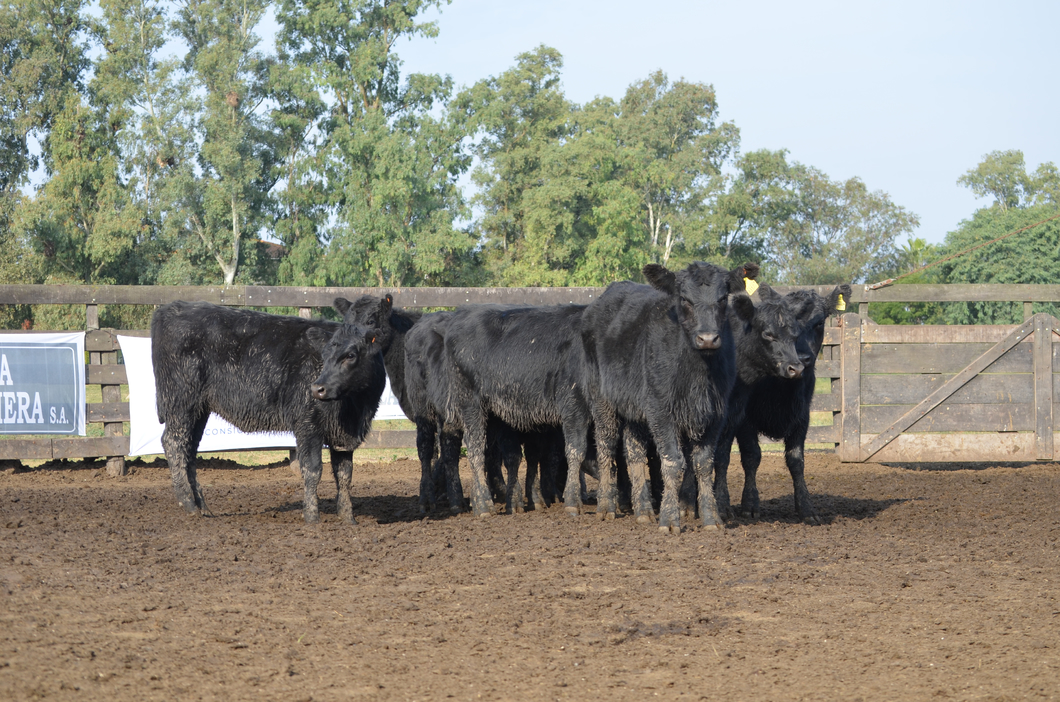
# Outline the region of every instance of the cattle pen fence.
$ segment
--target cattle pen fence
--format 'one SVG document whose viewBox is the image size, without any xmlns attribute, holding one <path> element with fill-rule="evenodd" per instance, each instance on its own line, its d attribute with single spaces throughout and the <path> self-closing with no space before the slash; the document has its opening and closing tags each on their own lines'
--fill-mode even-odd
<svg viewBox="0 0 1060 702">
<path fill-rule="evenodd" d="M 1060 320 L 1043 312 L 1034 313 L 1034 303 L 1060 304 L 1060 285 L 901 285 L 872 290 L 855 285 L 849 310 L 829 322 L 817 367 L 818 389 L 813 401 L 814 422 L 806 443 L 836 452 L 844 462 L 882 461 L 915 462 L 1057 460 L 1060 441 L 1054 422 L 1060 390 Z M 192 287 L 142 286 L 0 285 L 0 305 L 83 305 L 88 359 L 85 385 L 100 387 L 100 401 L 87 404 L 87 422 L 103 436 L 68 438 L 9 436 L 0 442 L 0 461 L 106 458 L 108 474 L 124 475 L 129 442 L 123 424 L 130 421 L 129 403 L 122 400 L 121 388 L 128 380 L 119 356 L 118 335 L 149 337 L 147 329 L 121 330 L 99 328 L 101 305 L 159 305 L 176 300 L 198 300 L 236 307 L 295 310 L 305 318 L 339 298 L 392 293 L 396 306 L 421 309 L 451 308 L 470 303 L 559 304 L 590 304 L 603 288 L 310 288 L 263 286 Z M 869 304 L 878 303 L 989 302 L 1022 304 L 1022 325 L 878 325 L 869 318 Z M 365 448 L 415 448 L 414 430 L 378 430 L 370 433 Z M 833 286 L 811 288 L 826 295 Z M 775 286 L 781 294 L 796 288 Z M 4 332 L 32 334 L 42 330 Z"/>
</svg>

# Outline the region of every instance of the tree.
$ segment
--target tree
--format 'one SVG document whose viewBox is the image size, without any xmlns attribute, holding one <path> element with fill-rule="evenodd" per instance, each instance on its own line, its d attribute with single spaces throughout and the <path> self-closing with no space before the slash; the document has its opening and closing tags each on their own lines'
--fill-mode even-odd
<svg viewBox="0 0 1060 702">
<path fill-rule="evenodd" d="M 828 284 L 868 280 L 894 270 L 899 259 L 895 241 L 901 236 L 910 234 L 918 223 L 917 217 L 891 201 L 885 193 L 870 191 L 860 179 L 852 178 L 843 182 L 830 180 L 827 175 L 817 169 L 787 160 L 785 151 L 749 153 L 739 161 L 739 172 L 728 193 L 720 198 L 718 231 L 732 242 L 742 235 L 750 248 L 761 247 L 767 265 L 774 270 L 777 280 L 790 284 Z"/>
<path fill-rule="evenodd" d="M 981 163 L 957 180 L 979 196 L 994 196 L 994 201 L 990 206 L 977 210 L 971 219 L 963 221 L 956 230 L 948 234 L 940 254 L 952 255 L 1056 215 L 1058 211 L 1057 193 L 1060 189 L 1060 177 L 1054 164 L 1045 162 L 1032 174 L 1027 174 L 1022 153 L 1018 151 L 995 152 L 985 155 Z M 940 264 L 940 275 L 946 283 L 989 283 L 1052 284 L 1060 275 L 1060 224 L 1056 220 L 982 247 Z M 1022 321 L 1023 307 L 1017 303 L 961 303 L 946 304 L 945 319 L 949 324 L 1004 324 Z M 1059 310 L 1055 304 L 1034 303 L 1034 311 L 1057 315 Z"/>
<path fill-rule="evenodd" d="M 267 78 L 271 61 L 256 50 L 259 39 L 253 32 L 268 6 L 267 0 L 184 0 L 174 27 L 189 47 L 183 65 L 203 92 L 197 107 L 196 129 L 199 142 L 198 173 L 185 169 L 180 189 L 180 213 L 185 231 L 197 237 L 199 245 L 217 262 L 226 285 L 232 284 L 246 258 L 256 253 L 244 247 L 245 240 L 254 236 L 262 225 L 272 174 L 272 136 L 260 111 L 266 95 Z M 186 245 L 194 253 L 190 241 Z"/>
<path fill-rule="evenodd" d="M 958 179 L 958 184 L 968 187 L 977 197 L 994 197 L 993 205 L 1003 211 L 1010 209 L 1049 203 L 1060 204 L 1060 177 L 1054 164 L 1045 162 L 1032 174 L 1027 173 L 1023 153 L 1018 150 L 994 151 L 984 156 L 981 162 Z"/>
<path fill-rule="evenodd" d="M 318 206 L 323 192 L 333 225 L 315 238 L 326 247 L 326 257 L 313 278 L 321 283 L 395 285 L 446 284 L 474 242 L 452 224 L 464 205 L 455 179 L 469 166 L 461 144 L 465 135 L 460 114 L 443 109 L 452 89 L 450 79 L 435 75 L 411 74 L 402 83 L 394 45 L 399 39 L 438 34 L 435 23 L 416 23 L 417 14 L 441 4 L 441 0 L 314 0 L 305 3 L 285 0 L 278 10 L 281 48 L 296 66 L 284 88 L 307 104 L 314 89 L 328 108 L 316 121 L 321 141 L 315 156 L 316 174 L 300 176 L 287 207 Z M 315 245 L 305 230 L 285 225 L 284 233 L 299 245 L 300 259 L 308 262 L 308 252 Z M 305 275 L 288 265 L 285 276 Z"/>
<path fill-rule="evenodd" d="M 554 180 L 545 178 L 541 170 L 550 153 L 572 132 L 571 118 L 574 106 L 566 100 L 560 87 L 561 55 L 554 49 L 543 45 L 517 56 L 515 66 L 499 75 L 480 81 L 454 98 L 454 107 L 467 115 L 469 132 L 479 136 L 476 151 L 479 163 L 472 173 L 472 181 L 479 190 L 472 201 L 482 212 L 473 227 L 481 247 L 481 258 L 490 278 L 505 285 L 543 285 L 550 276 L 548 270 L 556 267 L 547 242 L 538 237 L 537 246 L 527 247 L 527 198 L 530 191 Z M 538 219 L 538 233 L 544 228 L 557 226 Z"/>
<path fill-rule="evenodd" d="M 912 238 L 898 250 L 898 264 L 894 275 L 908 274 L 894 284 L 926 284 L 939 282 L 939 274 L 936 268 L 913 273 L 924 266 L 937 260 L 940 256 L 940 247 L 930 244 L 926 240 L 919 238 Z M 924 303 L 886 303 L 877 302 L 869 304 L 868 316 L 879 324 L 942 324 L 943 306 L 939 303 L 928 302 Z"/>
<path fill-rule="evenodd" d="M 717 190 L 723 167 L 738 150 L 739 132 L 731 122 L 717 124 L 717 103 L 713 88 L 705 84 L 682 81 L 671 83 L 664 72 L 656 71 L 647 78 L 630 86 L 620 104 L 616 127 L 623 181 L 640 196 L 643 227 L 651 260 L 666 265 L 677 248 L 685 253 L 684 258 L 694 258 L 706 248 L 705 229 L 701 226 L 709 193 Z"/>
</svg>

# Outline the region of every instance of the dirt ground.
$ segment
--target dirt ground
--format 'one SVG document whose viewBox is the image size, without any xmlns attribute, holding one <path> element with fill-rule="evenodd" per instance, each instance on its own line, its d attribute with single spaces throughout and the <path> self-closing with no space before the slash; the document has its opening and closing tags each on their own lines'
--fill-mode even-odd
<svg viewBox="0 0 1060 702">
<path fill-rule="evenodd" d="M 564 516 L 562 508 L 476 520 L 469 515 L 423 520 L 417 516 L 418 467 L 410 460 L 356 465 L 353 495 L 358 527 L 336 522 L 333 482 L 323 488 L 322 525 L 307 528 L 301 520 L 300 483 L 283 462 L 253 469 L 222 461 L 200 473 L 214 518 L 187 517 L 177 506 L 164 462 L 135 465 L 127 478 L 108 478 L 101 465 L 47 465 L 29 472 L 0 474 L 0 699 L 154 700 L 559 699 L 895 700 L 900 699 L 1018 700 L 1060 698 L 1060 465 L 906 466 L 840 464 L 832 453 L 811 453 L 806 464 L 810 488 L 828 523 L 815 528 L 794 522 L 790 480 L 779 455 L 768 455 L 759 476 L 764 516 L 713 531 L 691 529 L 670 537 L 627 517 L 608 522 Z M 731 477 L 734 496 L 741 488 L 738 469 Z"/>
</svg>

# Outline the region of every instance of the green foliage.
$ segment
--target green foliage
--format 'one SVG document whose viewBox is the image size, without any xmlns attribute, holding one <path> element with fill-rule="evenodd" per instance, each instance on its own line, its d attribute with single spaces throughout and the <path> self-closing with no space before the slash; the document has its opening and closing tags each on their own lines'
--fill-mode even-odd
<svg viewBox="0 0 1060 702">
<path fill-rule="evenodd" d="M 978 197 L 994 197 L 993 206 L 1003 211 L 1013 208 L 1019 208 L 1051 203 L 1055 205 L 1060 204 L 1060 177 L 1054 164 L 1045 162 L 1033 174 L 1027 173 L 1023 154 L 1020 150 L 993 151 L 983 157 L 983 161 L 958 179 L 958 184 L 966 186 Z"/>
<path fill-rule="evenodd" d="M 322 284 L 361 285 L 443 285 L 454 281 L 452 273 L 474 245 L 470 237 L 453 226 L 464 205 L 455 179 L 469 166 L 461 144 L 465 135 L 460 114 L 443 109 L 451 91 L 451 80 L 440 76 L 414 74 L 400 81 L 400 60 L 392 48 L 399 39 L 438 34 L 435 23 L 416 23 L 417 14 L 440 5 L 441 0 L 306 2 L 284 1 L 278 10 L 281 49 L 293 68 L 276 74 L 274 88 L 284 108 L 277 116 L 286 130 L 288 163 L 279 234 L 292 248 L 292 256 L 280 268 L 285 280 L 304 280 Z M 303 150 L 312 124 L 321 139 L 312 151 Z M 335 225 L 325 228 L 330 216 Z"/>
<path fill-rule="evenodd" d="M 719 198 L 718 216 L 714 224 L 727 251 L 736 248 L 744 255 L 760 252 L 767 269 L 778 281 L 790 284 L 831 284 L 880 278 L 898 266 L 897 238 L 912 232 L 918 223 L 917 217 L 891 202 L 886 193 L 870 191 L 860 179 L 852 178 L 844 182 L 834 181 L 817 169 L 787 160 L 785 152 L 758 151 L 747 154 L 738 163 L 738 174 L 728 191 Z"/>
<path fill-rule="evenodd" d="M 1054 284 L 1060 277 L 1060 222 L 1055 220 L 1031 230 L 994 243 L 940 265 L 941 274 L 946 283 L 1011 284 Z M 948 234 L 943 252 L 948 253 L 959 251 L 1003 235 L 1058 213 L 1056 205 L 1042 205 L 1025 208 L 1010 207 L 1005 209 L 995 205 L 977 211 L 971 220 L 965 220 L 957 230 Z M 945 321 L 950 324 L 1009 324 L 1022 322 L 1023 316 L 1022 303 L 971 302 L 950 304 L 946 306 Z M 1056 304 L 1034 303 L 1033 311 L 1060 316 L 1060 310 Z"/>
<path fill-rule="evenodd" d="M 869 303 L 868 316 L 879 324 L 943 324 L 944 305 L 938 303 Z M 935 261 L 941 256 L 939 247 L 928 243 L 923 239 L 915 238 L 908 241 L 899 251 L 899 263 L 894 275 L 907 274 Z M 895 285 L 929 284 L 939 282 L 939 273 L 933 268 L 901 278 Z"/>
</svg>

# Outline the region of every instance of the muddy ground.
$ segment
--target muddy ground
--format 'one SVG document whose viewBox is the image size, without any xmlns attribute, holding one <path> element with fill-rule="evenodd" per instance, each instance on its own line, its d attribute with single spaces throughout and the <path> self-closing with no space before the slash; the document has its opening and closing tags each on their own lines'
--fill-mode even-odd
<svg viewBox="0 0 1060 702">
<path fill-rule="evenodd" d="M 1060 698 L 1060 465 L 908 467 L 840 464 L 832 453 L 808 455 L 809 486 L 828 524 L 814 528 L 794 521 L 790 482 L 779 455 L 767 455 L 760 477 L 764 516 L 717 531 L 689 530 L 671 537 L 629 519 L 566 518 L 561 508 L 478 520 L 469 515 L 425 520 L 417 517 L 417 468 L 411 460 L 357 465 L 354 478 L 355 528 L 338 523 L 332 500 L 322 503 L 323 523 L 313 528 L 302 524 L 299 482 L 284 463 L 251 469 L 224 462 L 201 473 L 214 518 L 186 517 L 175 503 L 164 462 L 137 465 L 126 478 L 108 478 L 101 465 L 45 465 L 29 472 L 0 474 L 0 699 L 154 700 L 559 699 L 894 700 L 899 699 L 1015 700 Z M 741 489 L 738 469 L 731 478 L 735 496 Z"/>
</svg>

